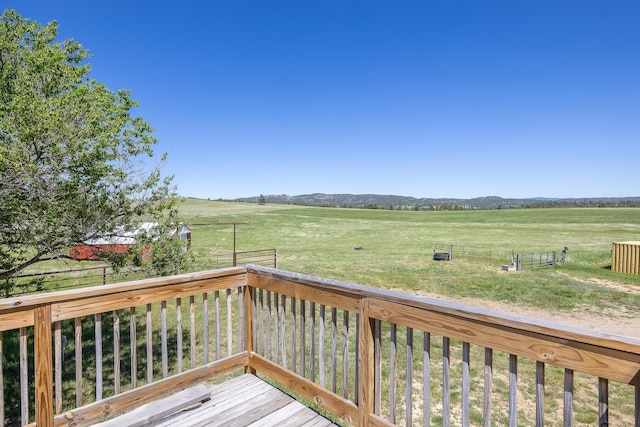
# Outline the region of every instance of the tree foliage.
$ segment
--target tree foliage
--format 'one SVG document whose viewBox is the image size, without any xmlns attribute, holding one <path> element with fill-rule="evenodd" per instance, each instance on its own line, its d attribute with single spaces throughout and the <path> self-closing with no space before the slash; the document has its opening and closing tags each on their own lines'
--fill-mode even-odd
<svg viewBox="0 0 640 427">
<path fill-rule="evenodd" d="M 170 177 L 163 179 L 159 169 L 163 159 L 153 160 L 153 146 L 157 142 L 148 123 L 131 112 L 138 105 L 126 90 L 111 91 L 104 85 L 90 78 L 89 52 L 74 40 L 57 41 L 58 26 L 56 21 L 43 25 L 25 18 L 13 10 L 5 10 L 0 21 L 0 279 L 4 279 L 34 263 L 67 255 L 69 247 L 95 237 L 112 235 L 119 230 L 131 229 L 139 219 L 151 220 L 160 223 L 156 238 L 166 236 L 163 227 L 175 227 L 175 196 Z"/>
</svg>

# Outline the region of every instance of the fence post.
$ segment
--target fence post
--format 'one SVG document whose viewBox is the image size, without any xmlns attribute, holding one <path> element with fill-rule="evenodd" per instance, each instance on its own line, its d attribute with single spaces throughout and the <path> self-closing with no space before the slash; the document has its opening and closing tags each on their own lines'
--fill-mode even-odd
<svg viewBox="0 0 640 427">
<path fill-rule="evenodd" d="M 522 271 L 523 267 L 523 265 L 522 254 L 518 253 L 516 255 L 516 271 Z"/>
<path fill-rule="evenodd" d="M 375 387 L 375 374 L 374 340 L 375 320 L 369 316 L 369 299 L 365 298 L 360 300 L 358 332 L 359 337 L 357 345 L 358 347 L 358 376 L 356 380 L 358 383 L 358 426 L 369 426 L 369 415 L 374 412 L 375 393 L 380 392 Z"/>
<path fill-rule="evenodd" d="M 54 415 L 53 400 L 53 364 L 51 352 L 52 352 L 51 308 L 51 304 L 45 304 L 37 307 L 34 311 L 34 333 L 35 385 L 35 417 L 37 426 L 53 426 Z"/>
</svg>

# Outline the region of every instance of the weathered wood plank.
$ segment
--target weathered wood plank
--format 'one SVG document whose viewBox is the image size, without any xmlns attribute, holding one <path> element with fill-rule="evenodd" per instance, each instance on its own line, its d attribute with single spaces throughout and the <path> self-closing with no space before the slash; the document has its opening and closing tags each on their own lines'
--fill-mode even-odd
<svg viewBox="0 0 640 427">
<path fill-rule="evenodd" d="M 247 276 L 247 285 L 264 289 L 281 294 L 319 304 L 323 304 L 345 310 L 352 311 L 358 311 L 360 298 L 351 296 L 344 292 L 328 292 L 319 287 L 283 280 L 278 280 L 265 276 L 255 274 Z"/>
<path fill-rule="evenodd" d="M 11 310 L 2 310 L 0 317 L 0 332 L 17 329 L 24 327 L 34 326 L 34 314 L 33 309 L 16 308 Z"/>
<path fill-rule="evenodd" d="M 89 315 L 94 313 L 125 309 L 134 305 L 142 305 L 159 302 L 165 300 L 171 300 L 192 295 L 198 295 L 218 289 L 228 289 L 244 283 L 236 279 L 232 281 L 223 281 L 219 284 L 209 281 L 204 281 L 187 284 L 175 284 L 155 289 L 137 289 L 102 295 L 88 296 L 81 300 L 75 299 L 59 300 L 52 303 L 52 314 L 54 320 L 62 320 L 70 318 Z M 185 289 L 187 285 L 191 287 Z"/>
<path fill-rule="evenodd" d="M 253 353 L 249 355 L 249 363 L 252 368 L 259 372 L 263 372 L 273 379 L 286 387 L 294 390 L 334 414 L 339 418 L 353 425 L 357 425 L 358 410 L 355 404 L 341 397 L 336 395 L 312 382 L 290 371 L 284 369 L 280 366 L 259 355 Z"/>
<path fill-rule="evenodd" d="M 139 427 L 160 420 L 185 408 L 203 401 L 209 399 L 211 395 L 211 391 L 205 386 L 202 384 L 183 390 L 173 395 L 141 406 L 130 412 L 101 423 L 95 424 L 95 427 Z"/>
<path fill-rule="evenodd" d="M 168 427 L 177 425 L 187 427 L 226 426 L 251 427 L 321 427 L 336 426 L 332 422 L 254 375 L 243 375 L 210 387 L 210 399 L 198 405 L 165 418 L 160 421 L 148 424 L 156 427 Z"/>
<path fill-rule="evenodd" d="M 203 293 L 207 289 L 211 290 L 233 288 L 246 284 L 246 269 L 241 267 L 230 268 L 169 276 L 77 289 L 34 294 L 0 299 L 0 313 L 18 308 L 23 310 L 47 303 L 52 303 L 52 315 L 55 319 L 54 303 L 62 301 L 76 301 L 78 306 L 83 301 L 110 300 L 114 294 L 116 299 L 121 299 L 125 293 L 130 300 L 121 307 L 108 307 L 97 311 L 105 312 L 128 307 L 134 300 L 138 306 L 144 304 L 148 301 L 140 301 L 138 297 L 150 298 L 150 302 L 156 302 L 166 299 L 173 299 L 164 295 L 163 292 L 169 290 L 174 294 L 186 295 Z M 79 317 L 75 313 L 66 318 Z"/>
<path fill-rule="evenodd" d="M 283 427 L 304 425 L 305 424 L 318 416 L 318 415 L 299 402 L 293 401 L 264 417 L 246 426 L 247 427 L 262 427 L 279 426 Z"/>
<path fill-rule="evenodd" d="M 248 355 L 244 352 L 228 358 L 213 362 L 207 365 L 172 376 L 122 393 L 69 411 L 54 418 L 54 427 L 60 427 L 72 425 L 76 427 L 88 426 L 97 422 L 101 422 L 107 417 L 118 416 L 139 406 L 204 382 L 213 377 L 243 368 L 248 364 Z"/>
</svg>

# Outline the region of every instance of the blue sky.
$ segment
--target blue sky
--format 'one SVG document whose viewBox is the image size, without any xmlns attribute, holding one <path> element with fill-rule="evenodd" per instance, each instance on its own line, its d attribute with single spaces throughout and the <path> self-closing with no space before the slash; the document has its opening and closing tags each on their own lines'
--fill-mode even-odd
<svg viewBox="0 0 640 427">
<path fill-rule="evenodd" d="M 640 196 L 640 3 L 636 0 L 527 1 L 360 0 L 292 1 L 89 1 L 1 0 L 3 5 L 41 23 L 58 20 L 61 39 L 73 38 L 92 52 L 92 77 L 114 90 L 126 87 L 142 106 L 135 111 L 151 124 L 159 141 L 156 153 L 169 152 L 163 172 L 173 175 L 181 195 L 213 199 L 245 197 L 261 194 L 370 193 L 425 197 L 595 197 Z"/>
</svg>

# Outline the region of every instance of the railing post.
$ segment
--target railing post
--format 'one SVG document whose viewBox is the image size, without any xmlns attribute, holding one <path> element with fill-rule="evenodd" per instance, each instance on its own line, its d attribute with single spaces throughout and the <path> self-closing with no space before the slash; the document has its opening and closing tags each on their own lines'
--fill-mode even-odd
<svg viewBox="0 0 640 427">
<path fill-rule="evenodd" d="M 253 300 L 254 295 L 253 294 L 255 288 L 249 286 L 248 272 L 245 272 L 245 290 L 244 294 L 245 308 L 244 334 L 245 340 L 245 349 L 249 355 L 254 349 L 253 320 L 254 315 L 253 310 L 254 301 Z M 245 368 L 245 373 L 255 374 L 256 370 L 250 366 L 249 362 L 250 358 L 248 358 Z"/>
<path fill-rule="evenodd" d="M 35 414 L 37 426 L 53 426 L 54 411 L 53 404 L 53 364 L 52 357 L 51 304 L 44 304 L 36 308 L 34 312 L 34 331 L 35 375 Z"/>
<path fill-rule="evenodd" d="M 369 298 L 360 299 L 359 322 L 359 341 L 357 345 L 359 346 L 358 356 L 359 374 L 357 379 L 358 383 L 358 421 L 357 425 L 362 427 L 369 426 L 369 415 L 373 413 L 374 405 L 374 394 L 376 391 L 374 385 L 374 319 L 370 318 L 369 313 Z"/>
</svg>

